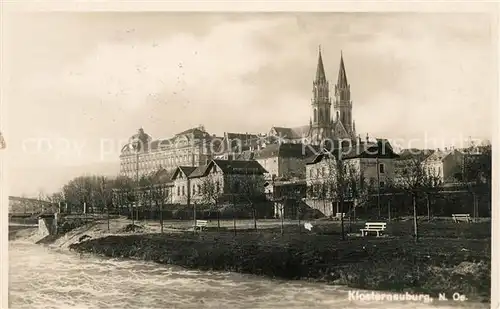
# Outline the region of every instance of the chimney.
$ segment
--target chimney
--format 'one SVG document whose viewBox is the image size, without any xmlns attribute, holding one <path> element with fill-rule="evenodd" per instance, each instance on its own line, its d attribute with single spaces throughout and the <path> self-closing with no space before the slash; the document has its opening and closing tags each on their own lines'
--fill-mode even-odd
<svg viewBox="0 0 500 309">
<path fill-rule="evenodd" d="M 366 137 L 366 143 L 370 142 L 369 141 L 369 136 L 367 132 Z"/>
</svg>

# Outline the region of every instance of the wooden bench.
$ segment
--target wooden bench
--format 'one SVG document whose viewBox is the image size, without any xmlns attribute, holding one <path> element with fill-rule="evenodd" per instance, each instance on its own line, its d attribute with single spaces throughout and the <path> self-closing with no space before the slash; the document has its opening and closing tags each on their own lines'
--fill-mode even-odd
<svg viewBox="0 0 500 309">
<path fill-rule="evenodd" d="M 384 222 L 367 222 L 366 224 L 365 222 L 365 227 L 362 229 L 360 229 L 362 236 L 364 236 L 368 234 L 368 232 L 376 232 L 377 236 L 378 237 L 379 237 L 381 233 L 385 231 L 386 227 L 386 223 Z"/>
<path fill-rule="evenodd" d="M 206 220 L 196 220 L 194 227 L 195 232 L 199 227 L 200 231 L 204 230 L 203 229 L 203 227 L 207 227 L 208 223 L 208 221 Z"/>
<path fill-rule="evenodd" d="M 454 222 L 458 222 L 462 221 L 466 222 L 470 222 L 472 221 L 470 215 L 471 214 L 452 214 L 452 219 L 453 217 Z"/>
</svg>

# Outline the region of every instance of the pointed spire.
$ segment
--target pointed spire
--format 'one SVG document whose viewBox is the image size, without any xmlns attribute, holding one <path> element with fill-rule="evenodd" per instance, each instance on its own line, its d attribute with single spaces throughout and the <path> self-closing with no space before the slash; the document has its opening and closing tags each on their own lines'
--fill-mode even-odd
<svg viewBox="0 0 500 309">
<path fill-rule="evenodd" d="M 348 86 L 347 78 L 345 68 L 342 51 L 341 50 L 341 55 L 339 71 L 338 76 L 337 86 L 343 88 Z"/>
<path fill-rule="evenodd" d="M 321 44 L 319 47 L 319 53 L 317 69 L 316 78 L 315 82 L 326 82 L 326 77 L 323 63 L 321 51 Z"/>
</svg>

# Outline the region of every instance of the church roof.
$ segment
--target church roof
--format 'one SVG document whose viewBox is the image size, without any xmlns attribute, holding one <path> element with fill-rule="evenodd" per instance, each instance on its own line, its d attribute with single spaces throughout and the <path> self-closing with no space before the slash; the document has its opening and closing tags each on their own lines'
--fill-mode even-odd
<svg viewBox="0 0 500 309">
<path fill-rule="evenodd" d="M 323 63 L 321 52 L 321 49 L 319 49 L 318 61 L 317 68 L 316 77 L 315 82 L 326 82 L 326 76 Z"/>
<path fill-rule="evenodd" d="M 343 57 L 342 52 L 341 55 L 339 70 L 337 84 L 337 86 L 343 88 L 348 86 L 347 76 L 346 73 Z"/>
<path fill-rule="evenodd" d="M 278 136 L 283 138 L 290 139 L 298 139 L 309 136 L 310 130 L 310 125 L 303 125 L 305 126 L 291 127 L 272 127 L 271 131 L 274 130 Z"/>
</svg>

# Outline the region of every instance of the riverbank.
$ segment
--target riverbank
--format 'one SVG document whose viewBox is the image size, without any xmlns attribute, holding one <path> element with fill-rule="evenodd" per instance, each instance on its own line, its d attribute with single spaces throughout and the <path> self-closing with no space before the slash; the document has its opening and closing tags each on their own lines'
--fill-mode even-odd
<svg viewBox="0 0 500 309">
<path fill-rule="evenodd" d="M 489 224 L 453 225 L 443 223 L 421 224 L 422 238 L 417 244 L 408 236 L 406 223 L 395 223 L 389 235 L 396 236 L 387 238 L 352 238 L 341 242 L 336 224 L 326 233 L 299 233 L 298 228 L 288 227 L 284 236 L 280 235 L 279 229 L 254 230 L 241 230 L 234 234 L 229 230 L 218 231 L 211 229 L 198 234 L 192 232 L 127 234 L 106 236 L 69 245 L 70 249 L 82 253 L 90 253 L 115 258 L 128 258 L 181 266 L 190 269 L 228 271 L 288 279 L 300 279 L 365 289 L 400 292 L 427 293 L 434 297 L 441 293 L 452 294 L 456 292 L 466 295 L 470 301 L 490 301 L 491 239 L 483 237 L 488 233 Z"/>
</svg>

